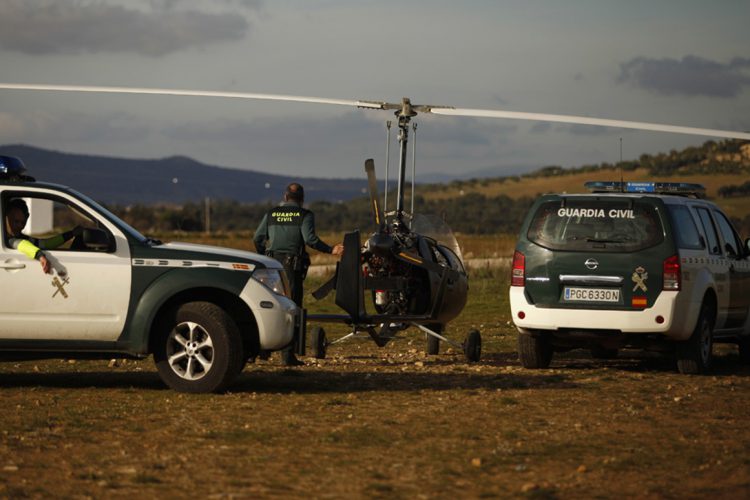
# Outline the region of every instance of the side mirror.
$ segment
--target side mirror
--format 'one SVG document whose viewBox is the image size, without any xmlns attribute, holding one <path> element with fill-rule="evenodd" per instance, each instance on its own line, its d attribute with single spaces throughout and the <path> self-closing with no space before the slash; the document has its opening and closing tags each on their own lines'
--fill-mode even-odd
<svg viewBox="0 0 750 500">
<path fill-rule="evenodd" d="M 95 251 L 107 252 L 113 249 L 114 245 L 108 234 L 103 230 L 95 228 L 85 228 L 82 233 L 83 242 L 86 248 Z"/>
</svg>

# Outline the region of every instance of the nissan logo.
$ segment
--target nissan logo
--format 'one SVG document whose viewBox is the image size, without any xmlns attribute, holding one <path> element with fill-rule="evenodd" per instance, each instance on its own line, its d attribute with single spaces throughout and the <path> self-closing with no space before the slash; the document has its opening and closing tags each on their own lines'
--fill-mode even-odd
<svg viewBox="0 0 750 500">
<path fill-rule="evenodd" d="M 593 258 L 589 258 L 584 263 L 586 267 L 590 270 L 594 270 L 598 268 L 599 264 L 597 260 Z"/>
</svg>

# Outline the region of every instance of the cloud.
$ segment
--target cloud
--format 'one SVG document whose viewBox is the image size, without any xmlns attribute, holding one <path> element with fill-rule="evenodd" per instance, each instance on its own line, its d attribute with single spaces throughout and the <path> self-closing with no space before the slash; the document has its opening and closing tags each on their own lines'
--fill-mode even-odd
<svg viewBox="0 0 750 500">
<path fill-rule="evenodd" d="M 0 48 L 35 55 L 92 53 L 96 52 L 129 53 L 158 57 L 192 47 L 237 40 L 244 38 L 250 27 L 248 21 L 240 14 L 228 12 L 209 13 L 196 10 L 181 10 L 174 8 L 170 2 L 158 2 L 159 6 L 151 3 L 151 10 L 140 10 L 127 6 L 115 5 L 102 2 L 80 2 L 69 0 L 4 0 L 0 9 Z M 236 2 L 250 8 L 254 2 Z"/>
<path fill-rule="evenodd" d="M 617 79 L 617 83 L 628 83 L 655 93 L 666 95 L 704 96 L 726 98 L 735 98 L 743 91 L 743 87 L 750 85 L 750 79 L 744 71 L 750 68 L 750 58 L 736 58 L 727 63 L 721 63 L 696 56 L 688 55 L 681 60 L 673 59 L 653 59 L 638 57 L 620 65 L 620 74 Z"/>
</svg>

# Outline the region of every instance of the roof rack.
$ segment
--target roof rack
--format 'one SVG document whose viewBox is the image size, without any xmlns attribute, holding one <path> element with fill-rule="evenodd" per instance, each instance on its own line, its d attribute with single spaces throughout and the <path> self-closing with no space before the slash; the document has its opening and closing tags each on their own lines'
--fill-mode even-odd
<svg viewBox="0 0 750 500">
<path fill-rule="evenodd" d="M 705 196 L 705 186 L 695 183 L 669 182 L 631 182 L 609 181 L 590 181 L 583 184 L 587 189 L 593 193 L 642 193 L 669 194 L 685 196 L 691 196 L 699 198 Z"/>
</svg>

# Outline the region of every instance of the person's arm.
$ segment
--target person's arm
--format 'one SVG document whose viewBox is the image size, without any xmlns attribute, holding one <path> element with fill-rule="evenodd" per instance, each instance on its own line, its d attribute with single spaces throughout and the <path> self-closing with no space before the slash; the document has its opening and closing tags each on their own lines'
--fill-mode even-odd
<svg viewBox="0 0 750 500">
<path fill-rule="evenodd" d="M 253 240 L 255 247 L 257 252 L 261 254 L 265 254 L 267 240 L 268 238 L 267 214 L 263 216 L 263 217 L 259 225 L 256 230 Z"/>
<path fill-rule="evenodd" d="M 17 249 L 30 259 L 39 261 L 44 273 L 50 273 L 50 264 L 43 251 L 30 240 L 21 238 L 11 238 L 9 241 L 11 248 Z"/>
<path fill-rule="evenodd" d="M 307 212 L 302 220 L 301 233 L 306 245 L 314 249 L 324 253 L 333 253 L 333 248 L 319 238 L 316 233 L 315 230 L 314 214 L 311 212 Z"/>
</svg>

